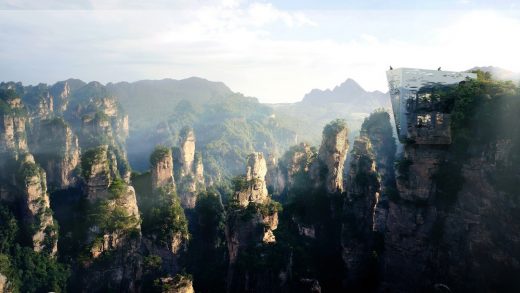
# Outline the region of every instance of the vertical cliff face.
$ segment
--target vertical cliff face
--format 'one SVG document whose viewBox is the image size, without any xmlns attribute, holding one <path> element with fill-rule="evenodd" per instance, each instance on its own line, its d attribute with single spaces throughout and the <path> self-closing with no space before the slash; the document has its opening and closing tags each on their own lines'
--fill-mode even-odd
<svg viewBox="0 0 520 293">
<path fill-rule="evenodd" d="M 88 291 L 105 290 L 109 288 L 120 288 L 124 291 L 134 291 L 136 284 L 134 283 L 139 277 L 140 257 L 137 253 L 141 240 L 140 216 L 134 188 L 122 180 L 117 168 L 115 157 L 107 145 L 88 150 L 82 155 L 82 164 L 83 176 L 86 182 L 86 197 L 90 203 L 89 212 L 89 228 L 86 246 L 90 254 L 87 261 L 83 262 L 85 273 L 82 277 L 84 290 Z M 112 257 L 108 269 L 101 261 L 104 257 Z"/>
<path fill-rule="evenodd" d="M 327 191 L 331 194 L 344 192 L 344 187 L 343 176 L 344 164 L 349 146 L 348 141 L 348 129 L 345 122 L 341 120 L 336 120 L 325 126 L 323 133 L 323 139 L 318 154 L 320 165 L 314 173 L 318 173 L 320 175 L 314 177 L 322 176 L 326 173 L 324 181 Z"/>
<path fill-rule="evenodd" d="M 195 154 L 195 146 L 196 140 L 195 135 L 193 129 L 189 128 L 184 128 L 180 135 L 180 150 L 181 172 L 181 177 L 193 174 L 193 166 Z"/>
<path fill-rule="evenodd" d="M 175 190 L 175 184 L 173 174 L 173 159 L 171 149 L 159 145 L 150 156 L 151 170 L 152 200 L 159 210 L 166 208 L 166 215 L 161 215 L 166 218 L 161 220 L 171 220 L 164 224 L 174 226 L 184 226 L 180 222 L 186 221 L 184 213 Z M 176 229 L 167 232 L 163 231 L 161 232 L 157 231 L 150 237 L 155 239 L 160 238 L 164 238 L 167 243 L 167 248 L 168 252 L 161 251 L 164 247 L 151 241 L 149 249 L 151 249 L 177 265 L 178 257 L 186 248 L 189 238 L 185 229 Z M 165 233 L 168 235 L 155 235 L 158 233 Z M 173 216 L 173 211 L 178 214 Z M 165 205 L 160 208 L 159 205 Z"/>
<path fill-rule="evenodd" d="M 448 287 L 452 292 L 481 291 L 517 291 L 520 286 L 515 276 L 519 274 L 520 268 L 517 261 L 520 250 L 520 240 L 510 232 L 519 230 L 518 221 L 519 201 L 513 195 L 516 191 L 515 185 L 520 177 L 518 170 L 518 156 L 512 154 L 518 151 L 520 145 L 518 129 L 509 127 L 516 121 L 520 107 L 518 89 L 510 84 L 498 82 L 479 76 L 479 80 L 469 80 L 453 87 L 443 89 L 438 99 L 448 106 L 451 121 L 450 128 L 437 142 L 436 136 L 429 136 L 424 139 L 405 142 L 404 157 L 397 162 L 397 187 L 399 194 L 393 197 L 389 202 L 385 247 L 382 289 L 394 291 L 422 291 Z M 415 128 L 424 128 L 422 120 L 418 120 Z M 434 128 L 433 117 L 426 128 Z M 437 124 L 444 121 L 435 117 Z"/>
<path fill-rule="evenodd" d="M 2 103 L 2 117 L 0 125 L 0 152 L 5 153 L 10 153 L 13 157 L 17 158 L 19 154 L 27 151 L 27 141 L 26 126 L 27 118 L 26 111 L 20 99 L 14 92 L 9 90 L 2 93 L 2 99 L 0 103 Z"/>
<path fill-rule="evenodd" d="M 69 100 L 71 93 L 71 89 L 68 81 L 63 81 L 65 82 L 59 82 L 54 85 L 50 88 L 50 91 L 54 98 L 54 110 L 59 113 L 64 113 L 67 109 L 68 103 L 69 105 Z"/>
<path fill-rule="evenodd" d="M 178 190 L 181 201 L 183 207 L 191 209 L 195 207 L 197 197 L 197 193 L 205 190 L 204 169 L 201 154 L 196 152 L 195 149 L 196 138 L 193 129 L 186 127 L 181 130 L 180 136 L 179 159 L 179 186 Z"/>
<path fill-rule="evenodd" d="M 164 147 L 160 147 L 155 150 L 151 157 L 151 166 L 152 186 L 152 190 L 156 190 L 156 189 L 169 186 L 173 188 L 175 187 L 175 183 L 173 175 L 173 159 L 171 149 Z"/>
<path fill-rule="evenodd" d="M 159 286 L 161 289 L 161 293 L 195 293 L 193 286 L 193 281 L 186 277 L 181 275 L 176 275 L 178 276 L 172 277 L 159 278 Z"/>
<path fill-rule="evenodd" d="M 49 184 L 55 187 L 64 189 L 75 185 L 77 176 L 75 171 L 80 162 L 80 150 L 77 136 L 72 131 L 72 130 L 64 120 L 60 118 L 55 118 L 48 120 L 44 120 L 40 122 L 37 130 L 33 136 L 33 141 L 31 144 L 31 148 L 38 162 L 41 163 L 47 174 L 47 179 Z"/>
<path fill-rule="evenodd" d="M 276 169 L 274 168 L 268 168 L 269 172 L 268 183 L 275 182 L 279 193 L 286 193 L 293 187 L 298 176 L 308 173 L 312 163 L 315 161 L 317 154 L 315 149 L 305 143 L 300 143 L 299 145 L 291 147 L 282 157 Z"/>
<path fill-rule="evenodd" d="M 342 249 L 342 256 L 347 272 L 345 280 L 345 285 L 352 290 L 366 290 L 370 279 L 374 269 L 374 252 L 373 245 L 374 239 L 375 213 L 376 205 L 380 197 L 380 178 L 377 172 L 375 158 L 370 140 L 366 137 L 362 137 L 356 139 L 353 147 L 351 165 L 347 178 L 348 185 L 343 209 L 344 219 L 342 227 L 341 243 Z"/>
<path fill-rule="evenodd" d="M 20 164 L 17 176 L 19 186 L 24 196 L 23 203 L 24 217 L 28 227 L 28 231 L 32 238 L 33 247 L 36 252 L 44 251 L 53 256 L 57 251 L 57 227 L 54 221 L 50 207 L 49 197 L 47 193 L 46 178 L 45 172 L 36 164 L 32 155 L 28 154 L 24 154 L 20 159 Z"/>
<path fill-rule="evenodd" d="M 225 233 L 228 247 L 229 257 L 228 286 L 228 291 L 239 292 L 253 290 L 267 286 L 266 284 L 260 284 L 262 277 L 242 268 L 236 267 L 237 259 L 249 249 L 256 247 L 260 244 L 265 243 L 272 243 L 276 241 L 273 231 L 278 227 L 278 211 L 277 204 L 271 200 L 268 194 L 265 179 L 267 168 L 265 160 L 262 153 L 253 153 L 248 157 L 246 169 L 246 176 L 242 178 L 236 179 L 235 186 L 236 191 L 234 199 L 236 203 L 229 207 Z M 249 283 L 246 281 L 248 276 L 256 280 Z"/>
<path fill-rule="evenodd" d="M 8 287 L 9 283 L 7 277 L 1 273 L 0 274 L 0 292 L 4 293 L 8 293 L 10 292 Z"/>
<path fill-rule="evenodd" d="M 236 193 L 236 197 L 240 205 L 244 207 L 248 206 L 250 202 L 259 203 L 265 203 L 269 199 L 265 177 L 267 173 L 267 167 L 266 162 L 262 153 L 253 153 L 247 158 L 246 174 L 240 190 Z"/>
</svg>

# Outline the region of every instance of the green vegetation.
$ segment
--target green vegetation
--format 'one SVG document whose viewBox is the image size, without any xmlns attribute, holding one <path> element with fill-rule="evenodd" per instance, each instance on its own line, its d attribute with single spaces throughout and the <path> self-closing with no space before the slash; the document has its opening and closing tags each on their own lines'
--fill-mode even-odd
<svg viewBox="0 0 520 293">
<path fill-rule="evenodd" d="M 136 216 L 131 214 L 124 208 L 109 200 L 100 200 L 92 205 L 89 211 L 89 218 L 91 223 L 99 227 L 99 228 L 102 233 L 112 233 L 118 231 L 127 231 L 130 233 L 135 229 L 140 222 Z"/>
<path fill-rule="evenodd" d="M 327 136 L 335 135 L 339 132 L 346 128 L 347 128 L 347 124 L 345 120 L 343 119 L 337 119 L 332 121 L 325 126 L 323 130 L 323 135 L 324 137 Z"/>
<path fill-rule="evenodd" d="M 505 163 L 502 167 L 499 162 L 495 178 L 506 178 L 507 183 L 503 181 L 495 185 L 499 188 L 514 186 L 520 177 L 514 166 L 518 166 L 520 159 L 520 129 L 512 126 L 517 125 L 518 115 L 520 111 L 520 88 L 509 81 L 499 81 L 491 79 L 490 74 L 477 71 L 478 78 L 474 80 L 468 80 L 458 85 L 438 89 L 438 97 L 443 103 L 447 110 L 451 111 L 452 143 L 448 157 L 440 166 L 438 172 L 433 176 L 437 183 L 437 196 L 440 201 L 446 203 L 455 203 L 457 193 L 461 190 L 464 180 L 462 173 L 462 166 L 470 156 L 480 153 L 488 153 L 495 150 L 498 140 L 509 141 L 512 147 L 509 158 L 505 158 Z M 500 177 L 503 173 L 512 174 L 512 176 Z"/>
<path fill-rule="evenodd" d="M 117 178 L 115 179 L 114 179 L 110 186 L 108 190 L 111 196 L 110 195 L 110 199 L 118 199 L 126 192 L 128 187 L 126 183 L 122 179 L 118 178 Z"/>
<path fill-rule="evenodd" d="M 243 167 L 246 161 L 247 155 L 255 151 L 261 151 L 266 154 L 275 149 L 282 151 L 294 143 L 295 133 L 280 125 L 276 119 L 272 117 L 273 110 L 266 106 L 259 104 L 256 100 L 229 92 L 224 95 L 201 101 L 199 96 L 189 100 L 174 100 L 170 97 L 161 103 L 172 103 L 171 108 L 163 107 L 156 112 L 168 112 L 162 116 L 150 114 L 153 110 L 146 107 L 147 111 L 143 112 L 143 106 L 137 113 L 136 108 L 130 110 L 130 118 L 135 128 L 128 140 L 128 152 L 132 166 L 138 170 L 144 170 L 148 168 L 148 162 L 143 160 L 148 154 L 153 152 L 153 145 L 161 144 L 170 147 L 177 145 L 181 137 L 185 136 L 188 130 L 192 128 L 197 138 L 197 151 L 201 152 L 204 159 L 205 174 L 215 181 L 225 181 L 243 172 Z M 145 125 L 154 120 L 157 125 L 163 121 L 160 125 L 160 131 L 150 131 L 151 127 L 155 129 L 156 125 Z M 152 143 L 144 145 L 142 141 L 149 141 Z M 147 116 L 146 121 L 140 120 Z"/>
<path fill-rule="evenodd" d="M 81 166 L 82 174 L 83 178 L 87 179 L 90 177 L 93 163 L 94 164 L 98 164 L 102 160 L 106 160 L 106 150 L 105 146 L 99 146 L 99 147 L 91 149 L 86 150 L 82 155 L 81 160 Z"/>
<path fill-rule="evenodd" d="M 172 153 L 171 149 L 165 146 L 159 145 L 160 146 L 156 146 L 154 150 L 150 156 L 150 165 L 152 166 L 156 166 L 157 163 L 161 160 L 168 156 L 172 156 Z"/>
<path fill-rule="evenodd" d="M 195 212 L 190 220 L 194 223 L 190 226 L 192 238 L 189 243 L 187 259 L 187 268 L 194 278 L 194 287 L 197 292 L 224 292 L 226 288 L 227 258 L 227 248 L 225 236 L 225 213 L 217 193 L 213 191 L 210 191 L 199 194 L 195 208 Z"/>
<path fill-rule="evenodd" d="M 17 175 L 17 177 L 22 185 L 20 186 L 26 186 L 31 179 L 36 176 L 40 176 L 41 178 L 43 170 L 36 164 L 31 162 L 24 162 L 19 168 Z"/>
<path fill-rule="evenodd" d="M 0 114 L 3 115 L 9 115 L 17 117 L 21 116 L 25 116 L 27 113 L 24 107 L 16 108 L 14 108 L 8 103 L 15 99 L 19 97 L 15 90 L 11 89 L 0 89 Z"/>
<path fill-rule="evenodd" d="M 64 292 L 68 278 L 70 274 L 69 268 L 63 264 L 58 262 L 55 258 L 50 257 L 45 253 L 36 253 L 29 247 L 22 247 L 16 243 L 19 236 L 19 232 L 17 221 L 9 209 L 0 203 L 0 272 L 7 277 L 11 285 L 12 292 L 47 292 L 51 291 L 60 292 Z"/>
<path fill-rule="evenodd" d="M 168 187 L 164 187 L 152 192 L 151 189 L 138 190 L 138 194 L 141 199 L 139 200 L 148 202 L 141 211 L 143 216 L 143 221 L 142 228 L 143 234 L 152 236 L 160 245 L 169 245 L 175 236 L 180 234 L 181 238 L 185 239 L 189 239 L 188 223 L 184 211 L 181 206 L 179 198 L 175 191 Z"/>
</svg>

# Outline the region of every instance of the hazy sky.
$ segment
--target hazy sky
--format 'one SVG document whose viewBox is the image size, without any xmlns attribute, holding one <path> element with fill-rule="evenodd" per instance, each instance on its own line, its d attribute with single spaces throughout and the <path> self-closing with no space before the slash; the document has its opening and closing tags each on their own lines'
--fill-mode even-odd
<svg viewBox="0 0 520 293">
<path fill-rule="evenodd" d="M 511 1 L 438 0 L 434 1 L 396 1 L 380 0 L 348 1 L 342 0 L 332 1 L 290 0 L 286 1 L 188 0 L 175 1 L 113 0 L 0 0 L 0 81 L 14 80 L 32 84 L 40 82 L 51 83 L 72 77 L 90 81 L 110 82 L 168 78 L 180 79 L 195 76 L 225 82 L 232 90 L 257 97 L 264 102 L 287 102 L 300 100 L 312 88 L 331 88 L 352 77 L 366 89 L 387 91 L 385 72 L 389 65 L 400 67 L 436 68 L 440 66 L 447 70 L 464 70 L 476 66 L 493 65 L 520 72 L 520 6 Z"/>
</svg>

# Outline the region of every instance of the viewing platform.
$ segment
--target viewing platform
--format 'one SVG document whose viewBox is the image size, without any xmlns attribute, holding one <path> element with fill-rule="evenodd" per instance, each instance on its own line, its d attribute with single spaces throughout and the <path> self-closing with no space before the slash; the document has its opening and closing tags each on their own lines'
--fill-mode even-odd
<svg viewBox="0 0 520 293">
<path fill-rule="evenodd" d="M 404 142 L 413 142 L 417 144 L 451 144 L 450 113 L 445 112 L 438 104 L 441 102 L 432 96 L 435 86 L 444 85 L 452 85 L 457 84 L 468 79 L 476 79 L 477 75 L 473 73 L 407 68 L 397 68 L 386 71 L 397 134 L 399 141 Z"/>
</svg>

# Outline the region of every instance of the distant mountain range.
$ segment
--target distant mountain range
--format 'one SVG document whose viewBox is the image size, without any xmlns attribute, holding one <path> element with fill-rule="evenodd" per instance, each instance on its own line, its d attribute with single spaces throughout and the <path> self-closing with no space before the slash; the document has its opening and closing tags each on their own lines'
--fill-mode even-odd
<svg viewBox="0 0 520 293">
<path fill-rule="evenodd" d="M 324 90 L 316 89 L 311 90 L 300 102 L 288 104 L 271 104 L 278 118 L 284 120 L 279 117 L 286 117 L 289 124 L 296 121 L 299 125 L 289 125 L 288 127 L 295 130 L 300 136 L 300 140 L 304 140 L 316 145 L 321 138 L 321 131 L 326 123 L 330 122 L 332 119 L 341 118 L 346 120 L 349 126 L 352 136 L 359 131 L 361 124 L 366 116 L 374 110 L 380 108 L 390 109 L 390 99 L 388 94 L 377 91 L 365 91 L 354 79 L 349 79 L 333 89 L 328 89 Z"/>
<path fill-rule="evenodd" d="M 492 77 L 499 80 L 509 80 L 516 81 L 516 82 L 520 81 L 520 73 L 516 72 L 513 72 L 509 70 L 498 67 L 490 66 L 485 66 L 481 67 L 474 67 L 469 70 L 482 70 L 482 71 L 491 73 Z"/>
</svg>

